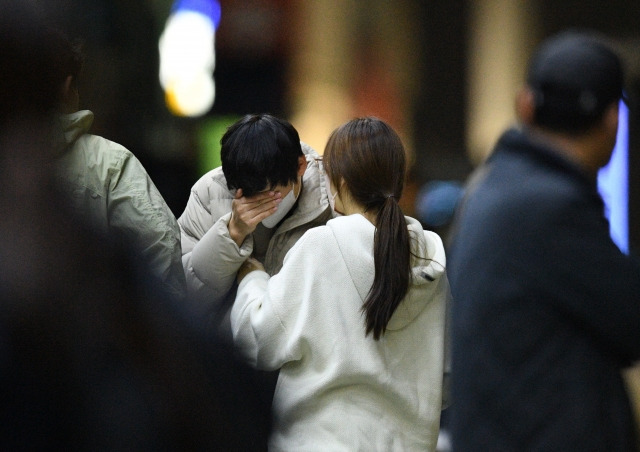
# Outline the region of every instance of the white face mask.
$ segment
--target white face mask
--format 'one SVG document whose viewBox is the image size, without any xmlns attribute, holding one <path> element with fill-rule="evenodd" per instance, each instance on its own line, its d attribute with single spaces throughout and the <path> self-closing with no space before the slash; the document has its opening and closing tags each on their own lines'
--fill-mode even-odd
<svg viewBox="0 0 640 452">
<path fill-rule="evenodd" d="M 271 215 L 263 220 L 262 221 L 263 226 L 270 229 L 273 228 L 282 220 L 295 204 L 297 197 L 294 193 L 296 184 L 294 183 L 292 188 L 288 194 L 284 197 L 278 206 L 277 210 Z"/>
</svg>

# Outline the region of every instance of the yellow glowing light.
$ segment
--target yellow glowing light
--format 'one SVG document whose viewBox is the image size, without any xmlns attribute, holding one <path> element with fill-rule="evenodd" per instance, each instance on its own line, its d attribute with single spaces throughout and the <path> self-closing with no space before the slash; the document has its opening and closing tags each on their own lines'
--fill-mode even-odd
<svg viewBox="0 0 640 452">
<path fill-rule="evenodd" d="M 215 86 L 212 79 L 206 74 L 202 73 L 198 73 L 189 78 L 181 78 L 174 81 L 165 91 L 165 98 L 167 106 L 172 113 L 179 116 L 195 117 L 206 113 L 210 108 L 215 97 Z"/>
</svg>

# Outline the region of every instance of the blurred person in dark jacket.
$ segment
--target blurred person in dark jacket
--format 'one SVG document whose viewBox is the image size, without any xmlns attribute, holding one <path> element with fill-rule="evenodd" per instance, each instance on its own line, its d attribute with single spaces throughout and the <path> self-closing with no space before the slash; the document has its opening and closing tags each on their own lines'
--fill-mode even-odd
<svg viewBox="0 0 640 452">
<path fill-rule="evenodd" d="M 265 450 L 269 423 L 261 414 L 268 411 L 254 390 L 254 374 L 236 361 L 232 351 L 206 334 L 195 318 L 154 279 L 148 277 L 142 258 L 106 235 L 86 227 L 73 213 L 56 183 L 53 162 L 53 141 L 59 97 L 59 84 L 51 70 L 56 55 L 45 19 L 25 0 L 0 0 L 0 187 L 0 375 L 0 449 L 5 450 Z"/>
<path fill-rule="evenodd" d="M 450 277 L 454 304 L 452 316 L 453 351 L 451 428 L 454 450 L 522 451 L 526 450 L 599 451 L 636 451 L 633 416 L 621 372 L 640 358 L 640 267 L 637 258 L 625 256 L 611 240 L 602 200 L 597 190 L 597 171 L 609 161 L 616 141 L 619 102 L 623 94 L 623 73 L 620 60 L 600 36 L 579 32 L 564 32 L 544 42 L 530 61 L 526 85 L 516 98 L 516 109 L 521 125 L 503 133 L 489 159 L 473 174 L 457 213 L 450 250 Z"/>
</svg>

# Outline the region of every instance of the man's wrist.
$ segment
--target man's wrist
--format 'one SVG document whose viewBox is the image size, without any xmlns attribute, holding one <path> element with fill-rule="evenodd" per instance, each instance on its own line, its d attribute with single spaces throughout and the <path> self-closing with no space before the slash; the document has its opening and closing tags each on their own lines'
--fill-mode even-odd
<svg viewBox="0 0 640 452">
<path fill-rule="evenodd" d="M 232 217 L 229 222 L 228 226 L 229 234 L 232 240 L 240 247 L 246 238 L 248 234 L 245 234 L 240 231 L 235 225 L 233 221 L 233 217 Z"/>
</svg>

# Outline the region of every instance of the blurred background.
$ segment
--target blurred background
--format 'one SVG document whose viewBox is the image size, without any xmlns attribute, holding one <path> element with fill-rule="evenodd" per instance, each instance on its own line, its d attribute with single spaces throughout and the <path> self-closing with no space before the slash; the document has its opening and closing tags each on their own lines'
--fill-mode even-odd
<svg viewBox="0 0 640 452">
<path fill-rule="evenodd" d="M 41 2 L 59 26 L 84 43 L 86 60 L 80 86 L 81 107 L 96 113 L 93 132 L 124 145 L 140 158 L 177 217 L 182 213 L 192 184 L 206 171 L 219 165 L 219 139 L 227 126 L 245 113 L 268 112 L 290 120 L 305 141 L 321 153 L 332 129 L 355 116 L 374 115 L 386 120 L 400 133 L 412 157 L 411 178 L 402 201 L 406 214 L 419 215 L 427 203 L 430 212 L 444 212 L 428 224 L 436 229 L 472 169 L 487 156 L 500 132 L 514 121 L 513 98 L 524 77 L 526 63 L 532 49 L 546 36 L 567 28 L 589 28 L 606 34 L 623 55 L 631 104 L 636 102 L 640 88 L 640 2 L 619 0 L 350 0 L 47 0 Z M 640 159 L 637 152 L 630 152 L 630 248 L 639 248 Z M 630 110 L 630 147 L 637 148 L 637 114 Z M 426 200 L 425 189 L 436 197 Z"/>
<path fill-rule="evenodd" d="M 302 0 L 40 0 L 52 19 L 72 37 L 83 41 L 86 59 L 80 82 L 80 107 L 95 112 L 94 133 L 123 144 L 142 161 L 177 218 L 182 214 L 192 185 L 205 172 L 219 164 L 219 141 L 227 126 L 246 113 L 268 112 L 291 121 L 303 139 L 321 153 L 329 134 L 335 127 L 356 116 L 375 115 L 390 123 L 401 135 L 411 156 L 410 180 L 401 201 L 405 212 L 422 220 L 426 227 L 445 234 L 452 210 L 472 169 L 486 158 L 499 134 L 514 121 L 513 98 L 524 79 L 525 67 L 531 51 L 545 37 L 568 28 L 589 28 L 606 34 L 622 55 L 627 74 L 627 94 L 630 99 L 628 167 L 612 180 L 615 185 L 628 184 L 628 246 L 637 253 L 640 248 L 640 163 L 637 104 L 640 94 L 640 2 L 623 0 Z M 640 420 L 640 366 L 629 377 Z"/>
</svg>

